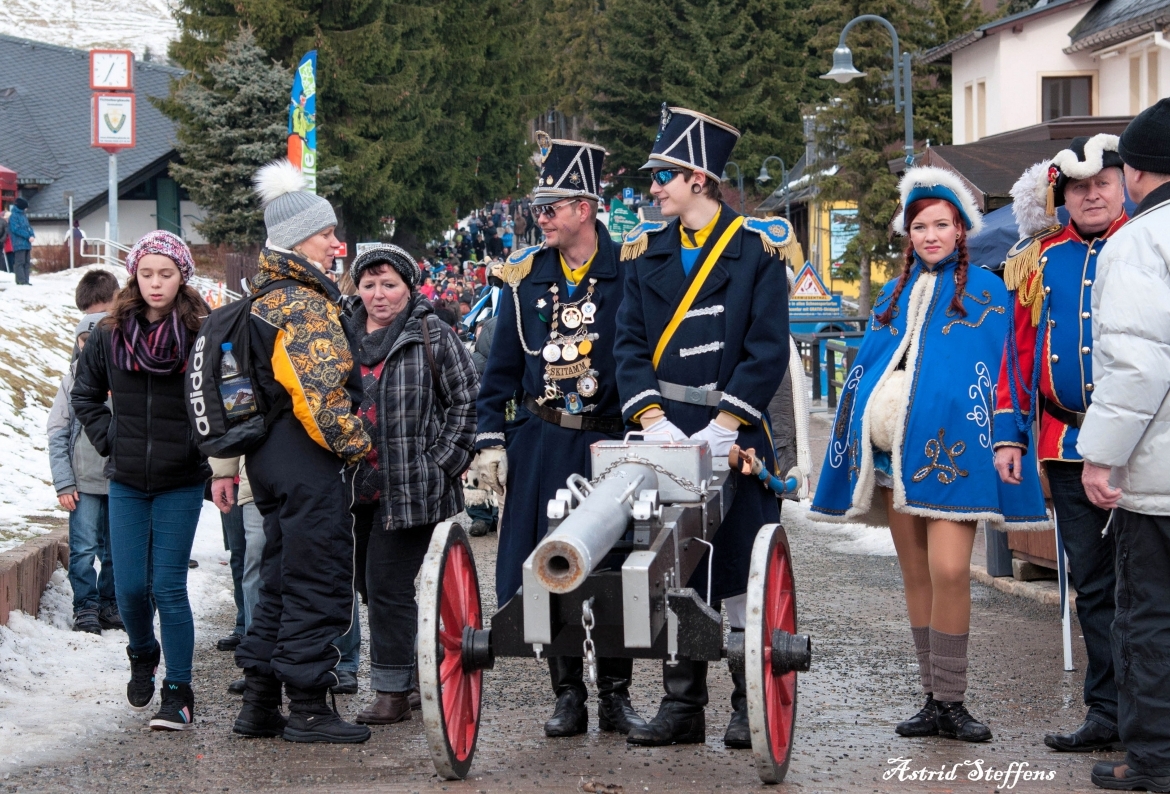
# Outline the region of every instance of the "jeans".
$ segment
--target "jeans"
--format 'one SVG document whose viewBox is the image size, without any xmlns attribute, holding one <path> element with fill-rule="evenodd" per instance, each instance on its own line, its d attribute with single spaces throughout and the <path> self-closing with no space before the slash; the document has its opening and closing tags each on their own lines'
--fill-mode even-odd
<svg viewBox="0 0 1170 794">
<path fill-rule="evenodd" d="M 341 654 L 341 658 L 337 665 L 337 670 L 356 674 L 360 665 L 361 631 L 358 600 L 355 596 L 351 626 L 348 632 L 340 637 L 336 643 L 338 650 Z"/>
<path fill-rule="evenodd" d="M 1140 514 L 1117 508 L 1110 531 L 1114 536 L 1117 574 L 1116 615 L 1112 628 L 1113 650 L 1118 692 L 1118 726 L 1120 737 L 1127 750 L 1125 763 L 1137 771 L 1156 776 L 1170 776 L 1170 608 L 1170 516 Z"/>
<path fill-rule="evenodd" d="M 1085 675 L 1083 694 L 1090 719 L 1112 729 L 1117 725 L 1118 694 L 1115 680 L 1110 629 L 1115 614 L 1115 592 L 1114 551 L 1112 538 L 1100 536 L 1110 512 L 1094 506 L 1086 496 L 1081 480 L 1083 463 L 1049 461 L 1045 464 L 1061 535 L 1069 561 L 1070 583 L 1076 591 L 1076 611 L 1085 642 L 1088 663 Z"/>
<path fill-rule="evenodd" d="M 368 611 L 371 663 L 371 688 L 380 692 L 402 692 L 411 689 L 415 664 L 418 607 L 416 602 L 415 581 L 430 543 L 434 524 L 395 530 L 383 529 L 378 504 L 355 506 L 355 536 L 369 535 L 365 564 L 365 585 L 369 601 Z"/>
<path fill-rule="evenodd" d="M 29 277 L 31 266 L 30 255 L 31 251 L 27 250 L 13 251 L 14 257 L 15 283 L 26 285 L 30 283 Z"/>
<path fill-rule="evenodd" d="M 76 509 L 69 514 L 69 547 L 70 551 L 69 578 L 73 593 L 73 608 L 75 615 L 80 609 L 91 608 L 100 609 L 115 603 L 114 567 L 111 556 L 108 504 L 108 496 L 104 494 L 89 494 L 77 492 L 75 496 L 77 501 Z M 99 574 L 94 567 L 95 557 L 101 560 L 101 569 Z"/>
<path fill-rule="evenodd" d="M 233 582 L 233 595 L 237 609 L 235 625 L 233 633 L 242 637 L 246 629 L 246 620 L 242 587 L 245 547 L 245 533 L 243 521 L 242 509 L 235 501 L 238 497 L 238 486 L 233 486 L 233 506 L 227 514 L 220 514 L 225 550 L 230 552 L 230 566 Z"/>
<path fill-rule="evenodd" d="M 250 625 L 259 599 L 260 583 L 260 566 L 265 544 L 263 518 L 255 504 L 250 502 L 242 506 L 242 521 L 245 539 L 241 580 L 241 586 L 244 608 L 244 620 L 245 634 Z"/>
<path fill-rule="evenodd" d="M 203 500 L 203 485 L 196 485 L 150 494 L 111 480 L 109 487 L 110 532 L 118 608 L 129 637 L 129 649 L 136 653 L 151 652 L 157 645 L 153 624 L 151 596 L 158 608 L 167 681 L 190 684 L 194 639 L 194 624 L 187 591 L 188 564 Z"/>
</svg>

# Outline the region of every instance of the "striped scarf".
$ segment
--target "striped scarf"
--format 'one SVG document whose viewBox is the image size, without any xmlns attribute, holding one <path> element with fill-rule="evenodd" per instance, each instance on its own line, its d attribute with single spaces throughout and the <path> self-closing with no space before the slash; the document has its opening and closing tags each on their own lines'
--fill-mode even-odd
<svg viewBox="0 0 1170 794">
<path fill-rule="evenodd" d="M 178 312 L 173 312 L 155 323 L 147 325 L 143 315 L 134 316 L 126 324 L 115 326 L 112 332 L 111 347 L 112 359 L 115 366 L 126 371 L 143 371 L 159 375 L 169 375 L 184 371 L 191 342 L 191 332 L 180 321 Z"/>
</svg>

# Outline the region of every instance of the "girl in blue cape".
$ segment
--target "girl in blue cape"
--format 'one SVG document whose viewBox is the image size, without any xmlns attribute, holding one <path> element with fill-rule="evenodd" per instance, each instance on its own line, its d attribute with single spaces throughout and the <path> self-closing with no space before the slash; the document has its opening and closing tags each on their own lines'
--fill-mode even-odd
<svg viewBox="0 0 1170 794">
<path fill-rule="evenodd" d="M 920 713 L 895 727 L 902 736 L 938 735 L 977 743 L 991 738 L 990 729 L 973 718 L 964 707 L 970 615 L 970 563 L 977 521 L 984 520 L 999 528 L 1025 528 L 1048 520 L 1043 506 L 1018 487 L 1002 484 L 994 469 L 991 429 L 994 401 L 994 373 L 998 373 L 1008 326 L 1009 296 L 1000 278 L 981 268 L 969 268 L 966 238 L 980 231 L 983 221 L 972 195 L 955 174 L 932 166 L 908 169 L 900 185 L 903 214 L 895 220 L 895 231 L 910 238 L 901 275 L 880 291 L 856 360 L 842 391 L 811 514 L 815 520 L 889 525 L 898 555 L 926 701 Z"/>
</svg>

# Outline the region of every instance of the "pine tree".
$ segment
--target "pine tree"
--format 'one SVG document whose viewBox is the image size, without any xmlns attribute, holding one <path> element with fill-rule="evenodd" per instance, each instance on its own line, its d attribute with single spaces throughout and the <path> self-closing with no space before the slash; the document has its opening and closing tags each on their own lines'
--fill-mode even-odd
<svg viewBox="0 0 1170 794">
<path fill-rule="evenodd" d="M 225 44 L 223 57 L 207 62 L 204 81 L 191 74 L 173 85 L 170 98 L 158 103 L 162 111 L 178 122 L 177 149 L 183 162 L 170 165 L 170 174 L 208 214 L 194 226 L 211 243 L 251 244 L 264 239 L 263 214 L 252 191 L 252 176 L 261 165 L 278 157 L 285 147 L 288 92 L 292 73 L 270 60 L 256 44 L 252 30 L 245 28 Z"/>
</svg>

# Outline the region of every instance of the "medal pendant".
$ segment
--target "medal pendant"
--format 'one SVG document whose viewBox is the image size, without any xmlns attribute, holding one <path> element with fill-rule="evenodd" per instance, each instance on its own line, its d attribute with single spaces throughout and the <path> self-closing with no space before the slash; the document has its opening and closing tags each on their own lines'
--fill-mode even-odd
<svg viewBox="0 0 1170 794">
<path fill-rule="evenodd" d="M 580 395 L 576 393 L 571 393 L 565 395 L 565 410 L 569 413 L 575 415 L 581 413 L 584 408 L 584 404 Z"/>
<path fill-rule="evenodd" d="M 595 376 L 591 374 L 586 374 L 577 380 L 577 388 L 580 395 L 587 398 L 595 395 L 598 390 L 598 383 Z"/>
<path fill-rule="evenodd" d="M 561 348 L 554 344 L 548 344 L 543 348 L 542 355 L 547 362 L 552 363 L 561 359 Z"/>
<path fill-rule="evenodd" d="M 561 350 L 561 357 L 563 360 L 571 362 L 577 359 L 579 355 L 579 350 L 577 345 L 573 343 L 567 343 Z"/>
<path fill-rule="evenodd" d="M 582 355 L 586 355 L 592 351 L 592 342 L 588 339 L 586 339 L 577 344 L 577 350 Z"/>
<path fill-rule="evenodd" d="M 582 314 L 581 310 L 573 306 L 567 306 L 562 309 L 560 316 L 560 320 L 567 328 L 574 329 L 578 328 L 582 323 Z"/>
<path fill-rule="evenodd" d="M 582 315 L 583 322 L 586 324 L 592 324 L 595 320 L 595 315 L 598 307 L 591 301 L 586 301 L 580 308 Z"/>
</svg>

